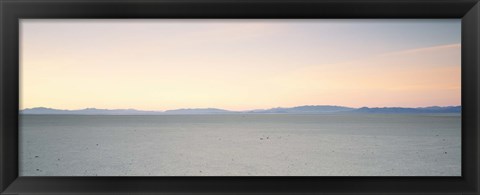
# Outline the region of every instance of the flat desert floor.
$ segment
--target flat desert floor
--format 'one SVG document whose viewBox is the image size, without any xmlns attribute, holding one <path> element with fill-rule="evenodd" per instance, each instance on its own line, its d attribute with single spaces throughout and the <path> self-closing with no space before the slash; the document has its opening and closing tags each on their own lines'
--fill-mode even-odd
<svg viewBox="0 0 480 195">
<path fill-rule="evenodd" d="M 231 115 L 179 115 L 133 116 L 47 115 L 20 115 L 20 176 L 26 176 L 461 176 L 461 117 L 457 115 L 345 114 L 297 115 L 279 114 L 233 114 Z"/>
</svg>

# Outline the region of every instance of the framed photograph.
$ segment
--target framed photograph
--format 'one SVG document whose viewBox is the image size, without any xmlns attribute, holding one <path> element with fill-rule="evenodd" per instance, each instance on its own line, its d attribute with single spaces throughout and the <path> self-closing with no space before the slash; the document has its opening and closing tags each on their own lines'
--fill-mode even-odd
<svg viewBox="0 0 480 195">
<path fill-rule="evenodd" d="M 3 0 L 0 5 L 1 17 L 0 190 L 4 194 L 146 194 L 189 193 L 240 194 L 480 194 L 479 153 L 479 89 L 480 5 L 477 0 L 324 1 L 320 0 L 298 1 L 236 1 L 88 0 Z"/>
</svg>

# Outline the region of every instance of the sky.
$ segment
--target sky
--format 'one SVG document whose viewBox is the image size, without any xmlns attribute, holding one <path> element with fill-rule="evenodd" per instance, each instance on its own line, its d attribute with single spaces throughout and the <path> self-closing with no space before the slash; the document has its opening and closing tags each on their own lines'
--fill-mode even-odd
<svg viewBox="0 0 480 195">
<path fill-rule="evenodd" d="M 309 105 L 336 105 L 354 107 L 415 107 L 460 105 L 461 93 L 461 46 L 461 19 L 336 19 L 278 20 L 240 19 L 236 20 L 174 19 L 118 19 L 113 20 L 63 19 L 20 19 L 20 109 L 39 107 L 62 109 L 81 109 L 86 108 L 160 110 L 187 108 L 219 108 L 233 110 L 242 110 Z"/>
</svg>

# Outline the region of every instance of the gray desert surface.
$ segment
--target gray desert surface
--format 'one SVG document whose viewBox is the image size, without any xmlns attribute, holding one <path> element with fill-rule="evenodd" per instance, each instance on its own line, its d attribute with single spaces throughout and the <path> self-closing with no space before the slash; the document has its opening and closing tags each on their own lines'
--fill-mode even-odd
<svg viewBox="0 0 480 195">
<path fill-rule="evenodd" d="M 20 115 L 20 176 L 26 176 L 461 176 L 461 117 L 457 114 L 259 114 L 220 114 L 218 115 L 168 115 L 144 116 L 44 115 Z"/>
</svg>

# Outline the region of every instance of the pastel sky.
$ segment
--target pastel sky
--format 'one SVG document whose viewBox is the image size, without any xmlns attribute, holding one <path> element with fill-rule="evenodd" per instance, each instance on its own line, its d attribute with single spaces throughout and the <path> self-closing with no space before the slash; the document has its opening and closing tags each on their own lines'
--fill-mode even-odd
<svg viewBox="0 0 480 195">
<path fill-rule="evenodd" d="M 22 19 L 20 23 L 21 42 L 20 109 L 36 107 L 47 107 L 61 109 L 78 109 L 87 108 L 161 110 L 184 108 L 217 108 L 240 110 L 307 105 L 338 105 L 354 107 L 411 107 L 460 105 L 461 86 L 460 67 L 461 23 L 459 19 L 385 20 L 337 20 L 329 19 L 293 20 L 171 20 L 162 19 L 148 20 L 112 20 Z"/>
</svg>

